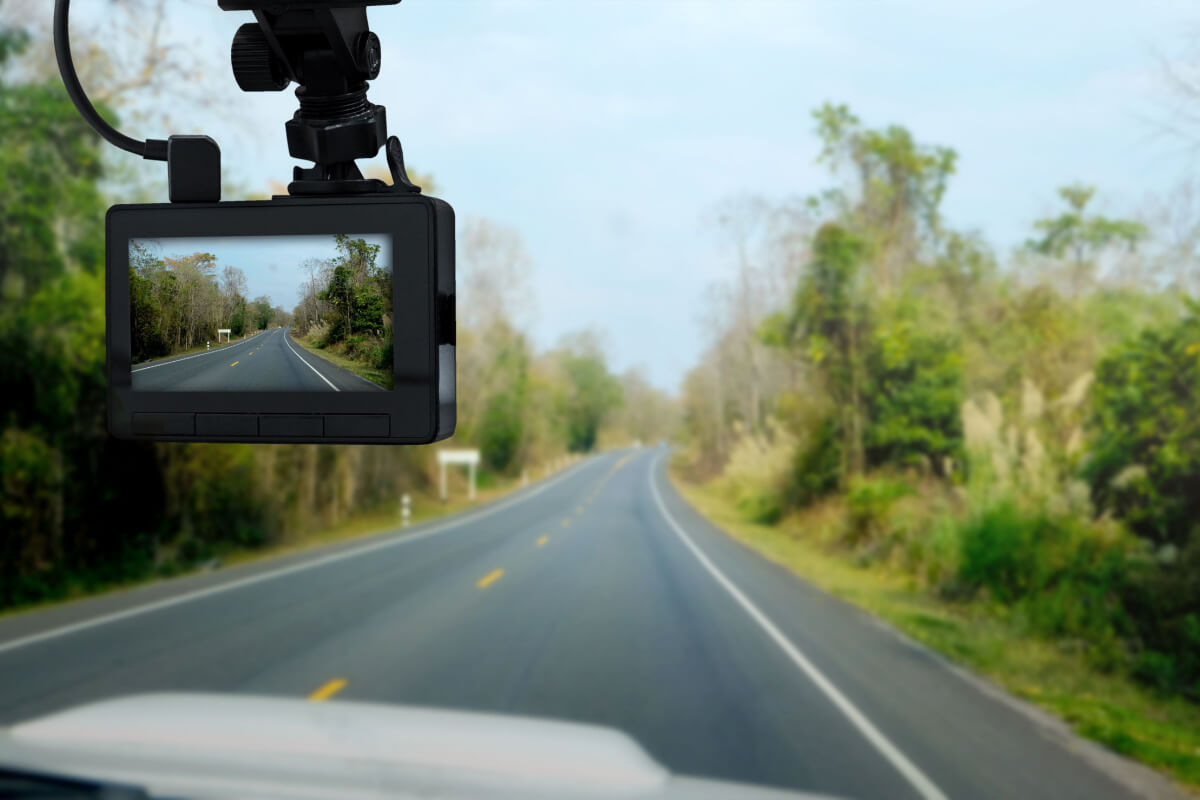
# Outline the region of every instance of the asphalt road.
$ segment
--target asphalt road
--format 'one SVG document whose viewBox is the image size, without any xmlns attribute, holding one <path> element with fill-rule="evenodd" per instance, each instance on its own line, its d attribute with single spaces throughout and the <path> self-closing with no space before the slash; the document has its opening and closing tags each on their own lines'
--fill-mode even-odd
<svg viewBox="0 0 1200 800">
<path fill-rule="evenodd" d="M 382 387 L 306 351 L 290 337 L 290 328 L 274 328 L 218 349 L 136 365 L 132 368 L 132 387 L 136 391 L 381 391 Z"/>
<path fill-rule="evenodd" d="M 1046 723 L 854 609 L 817 591 L 733 541 L 699 517 L 673 490 L 664 474 L 664 449 L 600 455 L 478 512 L 393 534 L 266 562 L 221 570 L 0 620 L 0 724 L 95 699 L 150 690 L 202 690 L 341 698 L 490 711 L 599 723 L 625 730 L 674 772 L 861 798 L 1086 798 L 1100 800 L 1134 797 L 1116 759 Z"/>
</svg>

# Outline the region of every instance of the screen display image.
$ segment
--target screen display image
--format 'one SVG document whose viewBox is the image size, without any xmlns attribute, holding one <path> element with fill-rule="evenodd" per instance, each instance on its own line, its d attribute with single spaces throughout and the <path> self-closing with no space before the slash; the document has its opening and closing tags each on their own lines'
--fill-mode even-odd
<svg viewBox="0 0 1200 800">
<path fill-rule="evenodd" d="M 367 392 L 393 389 L 392 298 L 392 236 L 381 234 L 130 239 L 129 249 L 132 376 L 132 390 L 150 392 Z"/>
</svg>

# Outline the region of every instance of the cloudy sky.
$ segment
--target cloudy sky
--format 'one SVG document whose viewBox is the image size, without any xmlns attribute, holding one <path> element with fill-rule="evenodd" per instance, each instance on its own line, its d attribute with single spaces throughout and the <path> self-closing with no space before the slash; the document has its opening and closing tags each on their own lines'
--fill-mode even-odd
<svg viewBox="0 0 1200 800">
<path fill-rule="evenodd" d="M 1166 98 L 1161 60 L 1183 50 L 1200 14 L 1183 1 L 1091 2 L 803 0 L 405 0 L 401 5 L 372 9 L 372 25 L 384 41 L 384 70 L 370 97 L 387 106 L 391 131 L 401 137 L 411 164 L 432 176 L 462 218 L 486 217 L 519 230 L 534 261 L 528 318 L 540 346 L 586 324 L 604 328 L 616 367 L 643 365 L 662 388 L 673 388 L 698 356 L 705 337 L 697 322 L 706 286 L 728 274 L 728 255 L 704 224 L 707 211 L 728 196 L 751 193 L 779 199 L 816 192 L 830 183 L 818 165 L 810 111 L 827 100 L 848 103 L 868 125 L 904 124 L 922 141 L 955 147 L 961 158 L 944 207 L 953 226 L 981 229 L 1002 252 L 1024 239 L 1032 220 L 1053 208 L 1055 187 L 1080 179 L 1098 185 L 1105 210 L 1126 212 L 1185 177 L 1193 167 L 1180 142 L 1160 133 Z M 212 69 L 228 98 L 213 108 L 175 108 L 178 132 L 207 132 L 222 142 L 228 176 L 253 191 L 291 175 L 282 126 L 296 106 L 292 95 L 242 95 L 231 79 L 226 57 L 233 32 L 250 15 L 220 12 L 211 0 L 172 0 L 174 36 L 212 55 Z"/>
</svg>

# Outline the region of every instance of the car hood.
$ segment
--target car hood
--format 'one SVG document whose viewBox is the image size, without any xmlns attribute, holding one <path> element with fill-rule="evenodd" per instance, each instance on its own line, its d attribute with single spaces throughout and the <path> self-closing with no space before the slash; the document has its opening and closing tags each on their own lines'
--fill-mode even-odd
<svg viewBox="0 0 1200 800">
<path fill-rule="evenodd" d="M 815 796 L 672 776 L 624 733 L 596 726 L 497 715 L 350 702 L 311 703 L 303 700 L 222 694 L 165 693 L 133 696 L 85 705 L 18 724 L 0 732 L 0 766 L 144 787 L 151 795 L 184 798 L 576 798 L 760 799 Z"/>
</svg>

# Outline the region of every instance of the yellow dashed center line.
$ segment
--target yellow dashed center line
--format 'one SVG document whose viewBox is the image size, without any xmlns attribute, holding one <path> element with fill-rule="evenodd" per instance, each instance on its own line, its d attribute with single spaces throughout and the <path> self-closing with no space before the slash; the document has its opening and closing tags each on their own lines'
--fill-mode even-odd
<svg viewBox="0 0 1200 800">
<path fill-rule="evenodd" d="M 570 519 L 568 518 L 564 518 L 561 522 L 561 526 L 565 528 L 570 526 Z"/>
<path fill-rule="evenodd" d="M 537 546 L 540 547 L 544 546 L 548 541 L 549 537 L 544 535 L 537 540 Z"/>
<path fill-rule="evenodd" d="M 241 362 L 239 361 L 234 361 L 230 366 L 232 367 L 237 365 Z"/>
<path fill-rule="evenodd" d="M 330 681 L 311 693 L 308 698 L 310 701 L 317 702 L 325 701 L 343 689 L 347 684 L 346 679 L 337 678 Z"/>
<path fill-rule="evenodd" d="M 577 506 L 576 508 L 576 512 L 577 516 L 582 514 L 584 510 L 582 506 Z"/>
<path fill-rule="evenodd" d="M 477 583 L 477 587 L 480 589 L 485 589 L 504 575 L 504 569 L 497 568 L 482 578 Z"/>
</svg>

